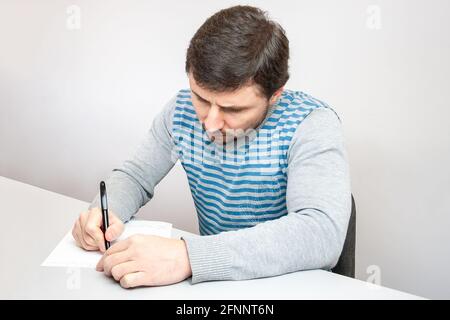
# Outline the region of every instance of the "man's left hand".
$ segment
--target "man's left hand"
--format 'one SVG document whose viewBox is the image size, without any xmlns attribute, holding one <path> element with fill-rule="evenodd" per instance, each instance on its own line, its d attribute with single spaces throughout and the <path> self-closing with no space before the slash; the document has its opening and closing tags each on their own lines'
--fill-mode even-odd
<svg viewBox="0 0 450 320">
<path fill-rule="evenodd" d="M 156 286 L 173 284 L 184 280 L 192 275 L 186 245 L 183 240 L 172 239 L 155 236 L 145 235 L 134 235 L 125 240 L 116 243 L 109 248 L 97 264 L 96 270 L 104 272 L 108 276 L 112 276 L 122 287 L 127 288 L 142 286 Z"/>
</svg>

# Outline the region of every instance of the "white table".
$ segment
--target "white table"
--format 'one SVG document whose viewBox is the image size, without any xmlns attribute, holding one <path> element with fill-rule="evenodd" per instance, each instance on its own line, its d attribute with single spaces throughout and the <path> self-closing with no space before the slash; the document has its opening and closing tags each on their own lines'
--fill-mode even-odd
<svg viewBox="0 0 450 320">
<path fill-rule="evenodd" d="M 0 176 L 0 208 L 1 216 L 0 247 L 0 299 L 416 299 L 420 297 L 320 270 L 298 272 L 276 277 L 245 281 L 223 281 L 209 282 L 192 285 L 190 279 L 171 286 L 123 289 L 113 280 L 94 270 L 51 267 L 40 267 L 43 261 L 71 227 L 79 213 L 88 207 L 88 203 L 9 179 Z M 187 233 L 174 228 L 172 236 L 177 237 Z"/>
</svg>

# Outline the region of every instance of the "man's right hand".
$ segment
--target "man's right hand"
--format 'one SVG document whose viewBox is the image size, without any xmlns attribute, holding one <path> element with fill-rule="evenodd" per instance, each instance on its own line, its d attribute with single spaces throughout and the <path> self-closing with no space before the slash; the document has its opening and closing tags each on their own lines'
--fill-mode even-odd
<svg viewBox="0 0 450 320">
<path fill-rule="evenodd" d="M 100 250 L 101 252 L 105 252 L 105 248 L 104 237 L 102 229 L 102 213 L 100 208 L 97 207 L 85 212 L 82 212 L 73 227 L 72 234 L 78 246 L 88 251 Z M 124 229 L 124 223 L 109 209 L 109 226 L 105 234 L 106 241 L 112 241 L 118 238 L 122 233 Z"/>
</svg>

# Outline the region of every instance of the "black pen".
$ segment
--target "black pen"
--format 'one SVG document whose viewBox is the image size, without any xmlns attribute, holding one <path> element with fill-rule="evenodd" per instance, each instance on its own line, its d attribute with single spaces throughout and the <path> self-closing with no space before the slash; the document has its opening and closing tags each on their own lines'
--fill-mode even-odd
<svg viewBox="0 0 450 320">
<path fill-rule="evenodd" d="M 110 242 L 106 240 L 106 238 L 105 233 L 109 226 L 108 209 L 107 201 L 106 186 L 104 181 L 100 181 L 100 197 L 101 201 L 102 217 L 102 229 L 104 237 L 106 251 L 110 246 Z"/>
</svg>

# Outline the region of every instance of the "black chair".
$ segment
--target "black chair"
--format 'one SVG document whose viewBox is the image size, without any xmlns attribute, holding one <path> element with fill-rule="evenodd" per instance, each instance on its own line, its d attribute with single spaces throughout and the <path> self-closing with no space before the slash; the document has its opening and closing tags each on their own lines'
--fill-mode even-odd
<svg viewBox="0 0 450 320">
<path fill-rule="evenodd" d="M 352 194 L 351 199 L 352 203 L 351 214 L 347 231 L 346 238 L 344 244 L 343 249 L 337 264 L 331 271 L 338 274 L 354 278 L 355 276 L 355 256 L 356 234 L 356 211 L 355 200 Z"/>
</svg>

